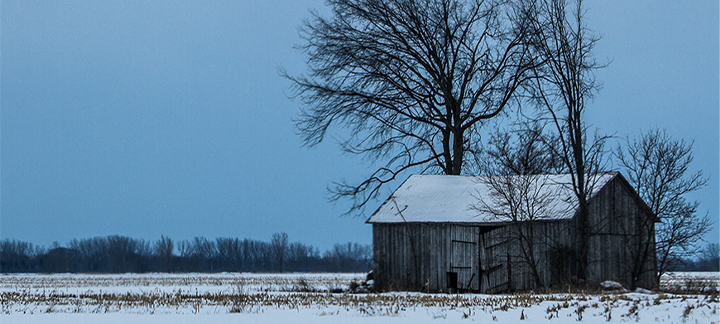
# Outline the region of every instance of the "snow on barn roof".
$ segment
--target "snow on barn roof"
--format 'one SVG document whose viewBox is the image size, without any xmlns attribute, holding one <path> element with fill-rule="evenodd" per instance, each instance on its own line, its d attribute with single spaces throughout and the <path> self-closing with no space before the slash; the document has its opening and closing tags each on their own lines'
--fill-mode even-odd
<svg viewBox="0 0 720 324">
<path fill-rule="evenodd" d="M 365 223 L 373 223 L 435 222 L 440 223 L 459 223 L 490 224 L 504 221 L 488 213 L 484 213 L 472 208 L 481 201 L 493 205 L 492 191 L 488 183 L 489 178 L 469 176 L 430 175 L 412 175 L 396 190 Z M 545 219 L 550 220 L 571 219 L 575 214 L 578 203 L 573 191 L 571 181 L 571 175 L 567 174 L 559 175 L 542 175 L 530 176 L 533 181 L 542 181 L 541 189 L 547 195 L 552 196 L 552 203 L 547 209 Z M 593 188 L 590 197 L 591 199 L 605 184 L 618 175 L 618 172 L 606 172 L 590 178 Z"/>
</svg>

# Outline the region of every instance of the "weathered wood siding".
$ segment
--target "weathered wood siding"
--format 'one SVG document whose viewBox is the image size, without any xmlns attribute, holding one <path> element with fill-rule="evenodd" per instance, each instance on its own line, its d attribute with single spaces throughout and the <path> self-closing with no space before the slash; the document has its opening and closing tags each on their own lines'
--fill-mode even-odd
<svg viewBox="0 0 720 324">
<path fill-rule="evenodd" d="M 522 261 L 518 244 L 514 242 L 508 226 L 476 226 L 441 223 L 404 223 L 402 224 L 373 224 L 373 233 L 375 281 L 379 289 L 394 290 L 427 291 L 447 291 L 450 286 L 448 272 L 457 273 L 457 288 L 462 291 L 474 291 L 486 293 L 493 293 L 511 290 L 528 290 L 536 287 L 534 279 L 529 267 Z M 536 247 L 535 253 L 543 284 L 548 285 L 562 281 L 566 276 L 558 272 L 557 267 L 550 267 L 550 263 L 557 263 L 557 254 L 553 246 L 567 244 L 563 238 L 568 236 L 568 222 L 547 222 L 536 224 L 534 236 L 543 239 Z"/>
<path fill-rule="evenodd" d="M 512 224 L 499 224 L 495 226 L 430 222 L 426 223 L 373 223 L 374 272 L 377 288 L 386 290 L 436 291 L 449 291 L 448 273 L 457 273 L 457 289 L 464 291 L 475 291 L 490 293 L 512 290 L 528 290 L 536 288 L 535 278 L 524 257 Z M 637 286 L 650 288 L 654 286 L 655 265 L 654 242 L 654 218 L 640 201 L 624 179 L 617 177 L 603 187 L 589 203 L 590 242 L 587 279 L 591 285 L 606 280 L 614 280 L 631 287 L 633 280 L 633 265 L 642 264 L 642 270 L 636 281 Z M 524 228 L 525 234 L 531 234 L 538 241 L 534 248 L 541 285 L 550 287 L 562 285 L 570 281 L 577 268 L 578 243 L 577 220 L 537 222 Z M 643 240 L 650 243 L 644 245 L 646 251 L 651 250 L 644 263 L 636 263 L 643 251 Z"/>
<path fill-rule="evenodd" d="M 477 291 L 479 286 L 478 238 L 479 227 L 450 224 L 418 223 L 406 223 L 404 224 L 373 224 L 373 236 L 375 276 L 375 283 L 380 289 L 395 290 L 428 291 L 448 291 L 448 271 L 457 273 L 458 289 Z"/>
<path fill-rule="evenodd" d="M 589 221 L 591 225 L 591 233 L 589 250 L 588 281 L 593 284 L 608 280 L 618 281 L 629 287 L 633 284 L 633 272 L 633 266 L 640 265 L 642 268 L 636 282 L 637 286 L 651 288 L 655 286 L 655 246 L 654 217 L 638 200 L 626 182 L 618 177 L 605 185 L 589 203 Z"/>
<path fill-rule="evenodd" d="M 524 253 L 518 239 L 517 230 L 512 224 L 487 230 L 481 236 L 481 292 L 492 293 L 514 290 L 529 290 L 537 288 L 534 275 L 528 261 L 529 250 L 526 244 L 526 253 Z M 563 256 L 557 252 L 569 249 L 570 225 L 569 221 L 556 221 L 554 222 L 537 222 L 530 226 L 524 228 L 526 237 L 533 237 L 535 242 L 532 249 L 541 285 L 548 286 L 554 286 L 566 281 L 568 270 L 568 260 L 562 260 Z"/>
</svg>

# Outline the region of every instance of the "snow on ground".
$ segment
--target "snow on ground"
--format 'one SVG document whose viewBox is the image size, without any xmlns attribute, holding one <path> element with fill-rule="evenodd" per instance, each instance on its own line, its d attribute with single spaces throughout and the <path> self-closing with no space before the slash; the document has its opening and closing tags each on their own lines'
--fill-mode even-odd
<svg viewBox="0 0 720 324">
<path fill-rule="evenodd" d="M 177 274 L 159 273 L 129 274 L 8 274 L 0 275 L 0 292 L 15 291 L 22 289 L 52 291 L 67 293 L 97 292 L 114 293 L 140 293 L 148 291 L 207 293 L 254 293 L 268 291 L 280 291 L 299 290 L 298 285 L 304 285 L 319 290 L 329 290 L 345 288 L 353 281 L 359 282 L 365 279 L 365 274 L 353 273 L 347 274 L 311 273 L 289 274 L 222 273 L 197 273 Z"/>
<path fill-rule="evenodd" d="M 352 281 L 361 282 L 364 274 L 265 274 L 221 273 L 217 274 L 134 274 L 112 275 L 63 274 L 42 275 L 32 274 L 0 275 L 0 291 L 2 303 L 1 323 L 292 323 L 375 323 L 460 322 L 464 321 L 513 323 L 519 321 L 563 323 L 604 323 L 608 322 L 669 323 L 720 323 L 720 312 L 717 290 L 720 273 L 689 274 L 677 273 L 664 277 L 662 284 L 678 288 L 687 283 L 703 282 L 715 287 L 715 293 L 687 294 L 654 293 L 594 294 L 523 294 L 507 295 L 395 293 L 369 294 L 333 293 L 347 288 Z"/>
</svg>

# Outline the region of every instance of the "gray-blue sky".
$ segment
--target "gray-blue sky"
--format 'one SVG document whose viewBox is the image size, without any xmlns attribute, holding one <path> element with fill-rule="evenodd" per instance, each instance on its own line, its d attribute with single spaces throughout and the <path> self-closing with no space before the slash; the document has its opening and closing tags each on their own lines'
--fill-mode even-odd
<svg viewBox="0 0 720 324">
<path fill-rule="evenodd" d="M 358 180 L 369 169 L 355 158 L 342 155 L 332 140 L 312 149 L 303 148 L 292 123 L 300 104 L 287 99 L 288 82 L 278 76 L 277 67 L 284 67 L 291 73 L 303 72 L 304 56 L 292 46 L 300 42 L 296 29 L 313 8 L 324 11 L 322 1 L 25 1 L 2 0 L 0 16 L 0 236 L 44 244 L 100 235 L 118 234 L 153 240 L 164 234 L 179 240 L 197 236 L 269 239 L 273 232 L 287 231 L 291 239 L 325 248 L 337 242 L 371 243 L 371 228 L 360 218 L 340 217 L 348 203 L 328 204 L 326 187 L 338 179 Z M 695 139 L 695 166 L 711 177 L 709 186 L 694 196 L 714 219 L 718 220 L 718 5 L 716 1 L 677 2 L 673 1 L 590 1 L 586 23 L 604 36 L 596 50 L 597 59 L 613 62 L 596 75 L 605 86 L 590 106 L 589 121 L 606 133 L 634 135 L 651 127 L 665 127 L 672 136 Z M 717 226 L 709 240 L 718 241 Z"/>
</svg>

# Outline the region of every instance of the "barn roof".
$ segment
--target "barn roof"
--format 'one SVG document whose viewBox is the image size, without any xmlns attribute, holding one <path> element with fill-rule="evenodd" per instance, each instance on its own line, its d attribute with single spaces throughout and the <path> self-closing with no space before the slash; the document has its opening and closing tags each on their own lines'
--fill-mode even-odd
<svg viewBox="0 0 720 324">
<path fill-rule="evenodd" d="M 388 223 L 421 222 L 452 223 L 493 224 L 507 221 L 486 212 L 482 212 L 472 207 L 481 201 L 493 208 L 500 208 L 489 183 L 493 180 L 499 180 L 498 176 L 494 178 L 468 176 L 430 175 L 412 175 L 393 193 L 367 221 L 367 223 Z M 544 185 L 536 187 L 538 194 L 552 197 L 552 203 L 548 204 L 543 216 L 543 220 L 559 220 L 573 218 L 579 205 L 573 192 L 570 174 L 561 175 L 540 175 L 530 176 L 529 180 Z M 616 172 L 607 172 L 591 177 L 590 181 L 594 184 L 590 199 L 608 182 L 620 174 Z"/>
</svg>

